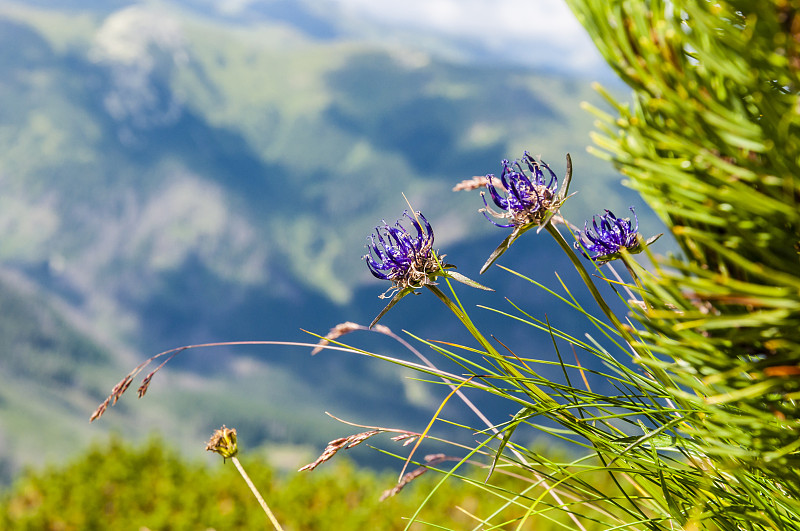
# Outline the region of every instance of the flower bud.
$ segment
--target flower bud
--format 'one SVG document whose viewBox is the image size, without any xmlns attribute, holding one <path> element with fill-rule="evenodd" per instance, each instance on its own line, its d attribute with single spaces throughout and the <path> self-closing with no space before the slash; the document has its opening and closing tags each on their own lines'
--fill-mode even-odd
<svg viewBox="0 0 800 531">
<path fill-rule="evenodd" d="M 235 429 L 228 429 L 223 425 L 220 429 L 216 430 L 213 434 L 207 445 L 206 450 L 215 452 L 222 456 L 225 459 L 235 457 L 238 452 L 237 435 Z"/>
</svg>

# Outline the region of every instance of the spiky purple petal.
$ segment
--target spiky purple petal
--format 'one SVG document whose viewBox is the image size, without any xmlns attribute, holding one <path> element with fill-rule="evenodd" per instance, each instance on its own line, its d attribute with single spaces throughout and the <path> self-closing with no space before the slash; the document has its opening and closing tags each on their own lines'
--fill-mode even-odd
<svg viewBox="0 0 800 531">
<path fill-rule="evenodd" d="M 529 152 L 525 151 L 522 158 L 509 162 L 506 158 L 502 162 L 503 169 L 499 180 L 506 192 L 504 196 L 500 194 L 492 181 L 493 174 L 487 175 L 487 188 L 494 204 L 504 212 L 498 213 L 488 210 L 489 214 L 495 217 L 508 219 L 511 224 L 501 224 L 494 221 L 487 214 L 487 209 L 482 212 L 494 224 L 500 227 L 509 227 L 520 226 L 533 222 L 540 222 L 545 219 L 549 210 L 559 207 L 561 203 L 553 204 L 557 194 L 558 178 L 545 162 L 536 160 Z M 549 183 L 545 184 L 543 167 L 550 173 Z"/>
<path fill-rule="evenodd" d="M 436 266 L 432 257 L 433 233 L 432 227 L 425 217 L 418 211 L 413 217 L 406 210 L 403 215 L 409 219 L 414 230 L 410 232 L 401 222 L 402 218 L 391 227 L 384 221 L 382 226 L 376 227 L 374 234 L 369 236 L 368 253 L 363 256 L 371 273 L 377 278 L 392 281 L 395 286 L 404 287 L 421 282 L 426 274 Z"/>
<path fill-rule="evenodd" d="M 611 257 L 624 249 L 631 251 L 637 250 L 640 244 L 638 231 L 639 225 L 637 216 L 632 206 L 630 210 L 633 214 L 635 222 L 635 227 L 629 218 L 617 218 L 610 210 L 605 210 L 605 214 L 599 216 L 599 226 L 597 216 L 593 216 L 591 229 L 585 221 L 584 231 L 575 231 L 578 239 L 575 243 L 575 247 L 582 250 L 586 257 L 598 262 L 604 262 L 615 257 Z M 586 252 L 595 254 L 590 257 Z"/>
</svg>

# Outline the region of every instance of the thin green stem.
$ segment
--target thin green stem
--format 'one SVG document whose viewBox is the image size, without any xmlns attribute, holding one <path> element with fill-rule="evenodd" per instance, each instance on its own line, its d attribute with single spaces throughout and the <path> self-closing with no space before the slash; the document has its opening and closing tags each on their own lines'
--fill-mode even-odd
<svg viewBox="0 0 800 531">
<path fill-rule="evenodd" d="M 490 356 L 497 360 L 500 365 L 534 396 L 538 398 L 543 405 L 549 408 L 562 408 L 555 400 L 532 383 L 528 382 L 522 373 L 512 364 L 505 360 L 480 332 L 474 325 L 471 320 L 461 307 L 454 302 L 443 292 L 438 287 L 429 284 L 425 286 L 431 291 L 453 312 Z M 572 428 L 577 433 L 584 433 L 584 427 L 572 413 L 563 410 L 555 412 L 561 421 Z M 585 528 L 575 514 L 568 512 L 569 516 L 579 531 L 585 531 Z M 545 482 L 548 491 L 558 504 L 562 504 L 561 500 L 552 488 Z M 534 372 L 531 376 L 538 377 Z"/>
<path fill-rule="evenodd" d="M 242 477 L 254 495 L 274 527 L 278 531 L 283 531 L 283 529 L 275 516 L 246 472 L 236 456 L 232 456 L 231 459 Z"/>
<path fill-rule="evenodd" d="M 494 360 L 527 391 L 538 399 L 543 406 L 550 409 L 561 409 L 561 405 L 537 386 L 528 380 L 540 377 L 532 371 L 529 377 L 525 377 L 518 369 L 496 350 L 474 325 L 466 313 L 442 291 L 434 285 L 429 284 L 425 286 L 436 295 L 456 316 L 464 325 L 471 334 Z M 571 413 L 562 410 L 555 413 L 572 426 L 576 419 Z"/>
<path fill-rule="evenodd" d="M 623 324 L 610 308 L 600 293 L 577 255 L 561 233 L 552 223 L 548 223 L 545 227 L 569 258 L 585 284 L 604 313 L 634 353 L 646 359 L 654 359 L 653 355 L 645 348 L 635 340 L 630 327 Z M 657 380 L 666 385 L 675 386 L 668 374 L 663 368 L 650 366 L 649 370 Z M 683 400 L 676 396 L 675 400 L 686 410 L 694 409 Z M 638 277 L 636 277 L 626 261 L 626 265 L 639 286 Z"/>
<path fill-rule="evenodd" d="M 572 262 L 583 281 L 600 307 L 607 318 L 611 321 L 613 326 L 619 331 L 630 345 L 633 346 L 633 339 L 628 330 L 621 322 L 605 301 L 580 260 L 564 237 L 552 223 L 545 224 L 546 229 L 561 247 Z"/>
<path fill-rule="evenodd" d="M 494 358 L 503 358 L 498 352 L 477 329 L 467 314 L 453 301 L 435 285 L 427 284 L 426 287 L 438 297 L 456 316 L 485 350 L 488 354 Z"/>
<path fill-rule="evenodd" d="M 636 286 L 639 291 L 639 297 L 641 297 L 642 301 L 646 310 L 651 309 L 644 295 L 644 288 L 638 275 L 633 268 L 633 266 L 630 261 L 630 256 L 629 254 L 622 252 L 622 260 L 629 274 L 634 282 Z"/>
</svg>

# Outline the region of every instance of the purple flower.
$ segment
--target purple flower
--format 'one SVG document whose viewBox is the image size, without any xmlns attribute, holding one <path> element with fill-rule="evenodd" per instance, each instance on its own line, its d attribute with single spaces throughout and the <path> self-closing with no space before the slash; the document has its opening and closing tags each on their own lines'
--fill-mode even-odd
<svg viewBox="0 0 800 531">
<path fill-rule="evenodd" d="M 401 224 L 402 218 L 392 226 L 383 221 L 383 225 L 376 227 L 374 234 L 370 235 L 367 254 L 363 256 L 372 275 L 379 279 L 392 281 L 392 286 L 379 297 L 392 299 L 370 324 L 371 329 L 399 300 L 423 286 L 445 297 L 436 287 L 436 278 L 442 276 L 479 289 L 493 291 L 453 270 L 456 266 L 442 262 L 446 255 L 440 255 L 433 250 L 434 233 L 431 226 L 424 216 L 418 211 L 411 215 L 405 210 L 403 214 L 410 222 L 414 231 L 409 230 Z"/>
<path fill-rule="evenodd" d="M 522 158 L 512 162 L 502 160 L 503 170 L 499 180 L 506 194 L 502 194 L 498 191 L 497 180 L 492 174 L 487 175 L 487 188 L 494 204 L 503 211 L 499 212 L 492 209 L 486 200 L 485 193 L 481 194 L 486 208 L 481 210 L 486 218 L 499 227 L 521 227 L 531 224 L 542 225 L 554 213 L 559 209 L 565 198 L 569 178 L 565 179 L 565 190 L 558 192 L 558 179 L 555 174 L 544 161 L 538 161 L 525 150 Z M 498 224 L 490 215 L 508 222 Z M 543 169 L 549 173 L 549 180 L 545 176 Z"/>
<path fill-rule="evenodd" d="M 600 265 L 620 257 L 620 251 L 624 249 L 633 254 L 643 251 L 644 247 L 641 237 L 638 233 L 638 220 L 633 207 L 629 207 L 634 217 L 633 224 L 629 218 L 618 218 L 609 210 L 599 217 L 599 223 L 596 215 L 592 219 L 592 228 L 588 228 L 588 220 L 585 224 L 583 231 L 575 231 L 578 239 L 574 245 L 576 249 L 580 249 L 585 256 Z M 647 241 L 645 245 L 652 243 L 660 236 L 660 234 Z M 592 256 L 586 255 L 587 251 L 595 254 Z"/>
<path fill-rule="evenodd" d="M 438 272 L 440 268 L 432 248 L 434 235 L 430 224 L 419 211 L 412 217 L 406 210 L 403 215 L 409 219 L 414 229 L 415 234 L 406 229 L 399 219 L 392 227 L 384 221 L 382 226 L 376 227 L 375 234 L 370 236 L 369 253 L 363 256 L 371 273 L 377 278 L 391 281 L 394 288 L 401 289 L 419 287 L 432 281 L 430 276 Z"/>
</svg>

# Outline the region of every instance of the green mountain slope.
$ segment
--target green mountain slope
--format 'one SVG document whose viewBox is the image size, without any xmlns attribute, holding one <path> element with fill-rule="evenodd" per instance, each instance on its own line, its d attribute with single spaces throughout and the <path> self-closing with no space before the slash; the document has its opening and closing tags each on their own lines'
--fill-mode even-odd
<svg viewBox="0 0 800 531">
<path fill-rule="evenodd" d="M 500 171 L 500 159 L 521 155 L 524 148 L 540 154 L 563 176 L 565 152 L 572 152 L 577 171 L 574 183 L 583 190 L 565 209 L 583 216 L 604 207 L 622 210 L 628 205 L 612 171 L 583 153 L 592 119 L 577 106 L 581 100 L 597 100 L 585 81 L 509 68 L 450 64 L 410 49 L 375 47 L 337 39 L 315 40 L 278 21 L 248 24 L 207 18 L 164 3 L 114 7 L 37 7 L 7 2 L 0 6 L 0 47 L 21 51 L 0 57 L 0 271 L 12 272 L 44 295 L 29 310 L 46 312 L 56 304 L 67 322 L 81 322 L 89 339 L 110 338 L 111 350 L 86 345 L 66 325 L 46 334 L 37 328 L 24 342 L 14 339 L 21 322 L 0 320 L 0 344 L 27 345 L 42 340 L 65 342 L 40 368 L 21 346 L 3 359 L 7 409 L 0 422 L 4 431 L 19 429 L 57 450 L 74 443 L 62 433 L 88 430 L 84 422 L 94 405 L 129 368 L 148 354 L 183 344 L 214 340 L 303 339 L 300 326 L 321 332 L 344 319 L 367 321 L 381 308 L 376 295 L 382 291 L 361 262 L 366 237 L 381 218 L 395 219 L 406 206 L 402 194 L 435 223 L 437 242 L 466 256 L 486 254 L 501 236 L 475 211 L 481 206 L 476 195 L 451 193 L 452 184 L 474 175 Z M 144 404 L 122 403 L 107 426 L 127 426 L 136 431 L 161 430 L 189 444 L 222 423 L 233 423 L 255 443 L 268 440 L 291 444 L 327 442 L 343 428 L 321 416 L 328 403 L 345 413 L 389 424 L 423 418 L 437 398 L 402 380 L 392 368 L 334 356 L 307 358 L 307 351 L 229 349 L 183 355 L 154 385 Z M 411 322 L 446 335 L 449 325 L 435 324 L 429 307 L 408 304 Z M 35 446 L 13 448 L 31 460 Z M 53 410 L 68 390 L 74 401 Z M 598 190 L 604 195 L 604 205 L 594 204 Z M 531 257 L 533 246 L 516 258 Z"/>
<path fill-rule="evenodd" d="M 15 199 L 42 217 L 37 246 L 27 246 L 28 260 L 48 260 L 53 252 L 64 256 L 64 276 L 93 280 L 126 268 L 136 279 L 178 269 L 193 253 L 219 277 L 257 285 L 265 284 L 285 264 L 292 279 L 342 304 L 350 300 L 353 287 L 367 278 L 353 256 L 361 250 L 365 235 L 378 220 L 402 209 L 404 191 L 416 208 L 438 210 L 432 216 L 447 219 L 464 208 L 477 209 L 473 199 L 448 193 L 453 183 L 472 174 L 498 171 L 500 159 L 529 149 L 549 155 L 550 161 L 563 174 L 563 153 L 573 151 L 580 160 L 589 119 L 576 103 L 593 96 L 586 85 L 572 80 L 501 69 L 462 67 L 440 63 L 421 53 L 369 49 L 349 43 L 313 42 L 280 26 L 239 27 L 145 7 L 131 7 L 110 15 L 68 40 L 40 12 L 16 8 L 4 34 L 22 44 L 30 57 L 10 58 L 2 97 L 13 104 L 13 115 L 4 120 L 5 154 L 1 168 L 6 180 L 18 183 Z M 455 243 L 474 232 L 491 230 L 476 215 L 462 227 L 444 227 Z"/>
<path fill-rule="evenodd" d="M 80 323 L 75 323 L 33 286 L 5 272 L 0 279 L 0 402 L 0 430 L 2 441 L 0 480 L 5 481 L 24 464 L 36 464 L 77 454 L 92 438 L 108 429 L 87 426 L 85 412 L 105 394 L 99 382 L 122 370 L 121 355 L 114 359 L 108 350 L 79 331 Z M 124 413 L 112 423 L 119 429 L 121 420 L 130 421 L 132 416 Z"/>
</svg>

